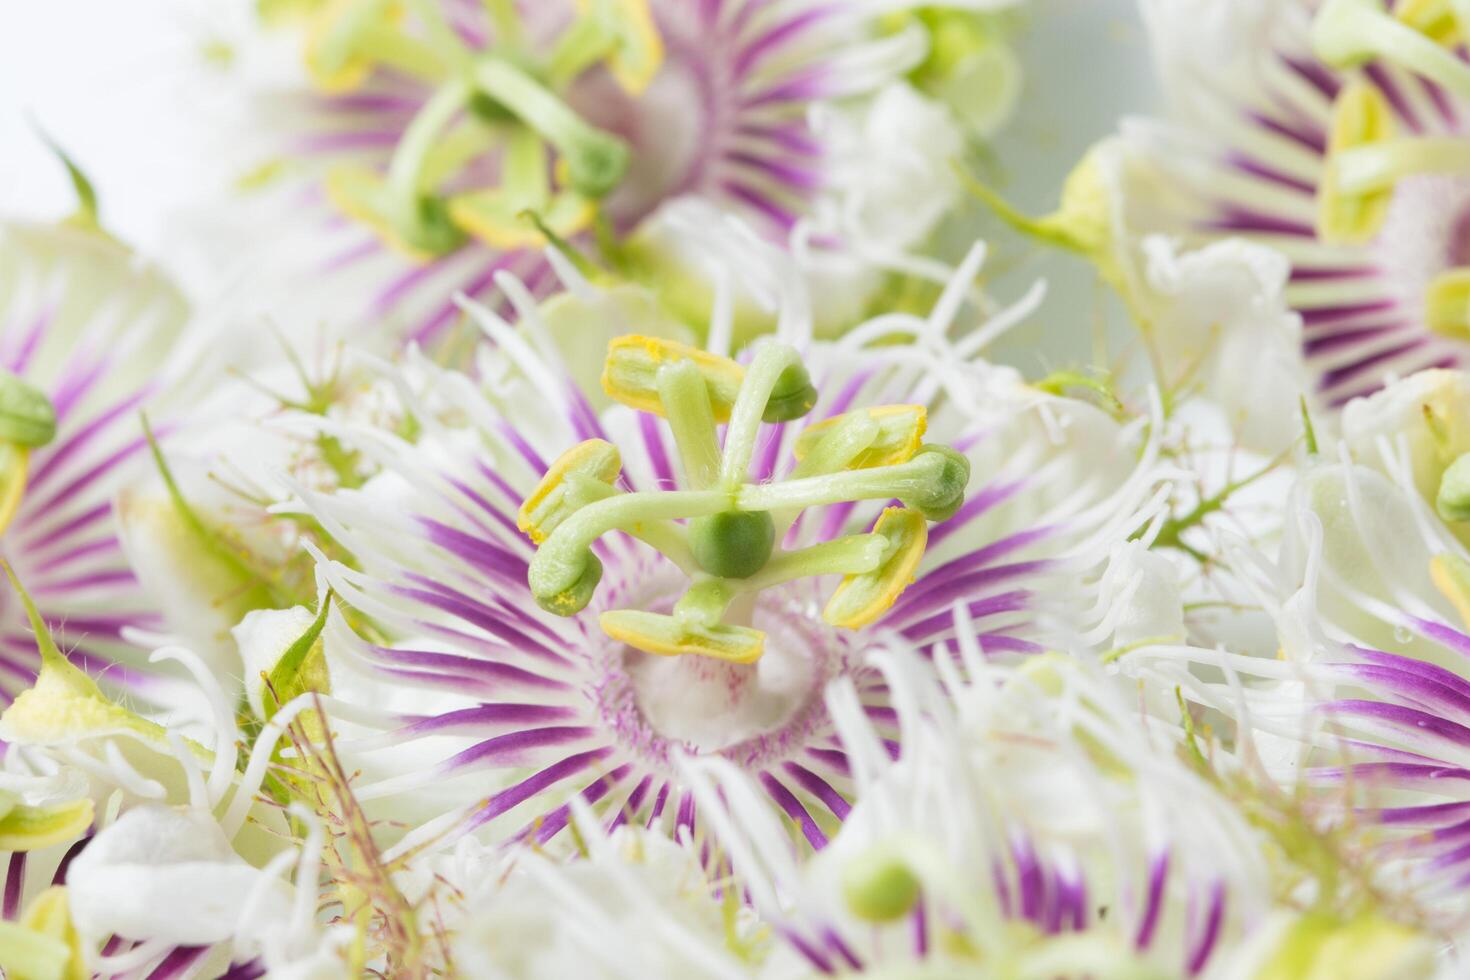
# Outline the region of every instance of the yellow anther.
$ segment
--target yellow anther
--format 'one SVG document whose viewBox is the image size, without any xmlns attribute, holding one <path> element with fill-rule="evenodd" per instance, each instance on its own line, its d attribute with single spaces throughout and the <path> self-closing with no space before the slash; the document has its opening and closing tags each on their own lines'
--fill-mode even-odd
<svg viewBox="0 0 1470 980">
<path fill-rule="evenodd" d="M 561 523 L 579 508 L 613 493 L 612 486 L 621 473 L 621 460 L 618 448 L 600 438 L 582 442 L 563 453 L 552 465 L 518 511 L 517 527 L 539 546 Z"/>
<path fill-rule="evenodd" d="M 706 627 L 682 623 L 674 617 L 635 610 L 617 610 L 603 613 L 599 619 L 600 626 L 609 637 L 641 651 L 658 656 L 698 655 L 733 663 L 747 664 L 758 660 L 763 655 L 765 635 L 762 631 L 741 627 L 722 625 Z"/>
<path fill-rule="evenodd" d="M 0 442 L 0 535 L 6 530 L 16 515 L 21 504 L 27 483 L 29 456 L 29 450 L 10 442 Z"/>
<path fill-rule="evenodd" d="M 1470 628 L 1470 563 L 1456 555 L 1447 552 L 1433 556 L 1430 562 L 1430 574 L 1432 582 L 1442 595 L 1454 606 L 1466 628 Z"/>
<path fill-rule="evenodd" d="M 1368 82 L 1359 80 L 1348 84 L 1338 96 L 1333 108 L 1328 151 L 1328 159 L 1318 197 L 1318 234 L 1328 244 L 1360 245 L 1370 241 L 1380 230 L 1386 218 L 1393 191 L 1392 186 L 1361 193 L 1345 193 L 1340 188 L 1335 158 L 1352 149 L 1385 142 L 1393 138 L 1392 108 L 1379 90 Z"/>
<path fill-rule="evenodd" d="M 872 444 L 853 460 L 848 468 L 857 469 L 892 465 L 908 461 L 919 450 L 927 425 L 927 412 L 922 405 L 887 405 L 858 411 L 879 425 L 879 434 Z M 854 413 L 847 413 L 813 424 L 802 431 L 793 450 L 796 460 L 802 461 L 828 433 Z"/>
<path fill-rule="evenodd" d="M 1393 11 L 1395 17 L 1401 22 L 1442 45 L 1453 46 L 1458 43 L 1461 36 L 1460 26 L 1454 6 L 1447 0 L 1403 0 Z"/>
<path fill-rule="evenodd" d="M 73 839 L 87 830 L 94 818 L 93 802 L 88 798 L 84 797 L 70 802 L 41 806 L 13 803 L 0 819 L 0 851 L 26 851 L 42 849 Z"/>
<path fill-rule="evenodd" d="M 823 619 L 831 625 L 851 629 L 859 629 L 872 623 L 890 608 L 899 596 L 913 581 L 927 544 L 927 521 L 917 511 L 892 506 L 883 512 L 873 530 L 887 539 L 884 558 L 872 572 L 846 576 L 824 608 Z"/>
<path fill-rule="evenodd" d="M 311 20 L 305 44 L 304 58 L 310 77 L 322 91 L 334 94 L 350 91 L 360 86 L 374 69 L 374 61 L 356 50 L 355 42 L 364 29 L 379 20 L 391 26 L 401 20 L 403 13 L 401 5 L 390 0 L 329 0 Z"/>
<path fill-rule="evenodd" d="M 1448 270 L 1435 277 L 1426 288 L 1424 305 L 1426 324 L 1433 330 L 1443 335 L 1462 340 L 1470 339 L 1470 268 L 1461 267 Z"/>
<path fill-rule="evenodd" d="M 509 249 L 545 246 L 546 238 L 541 229 L 528 219 L 527 211 L 538 212 L 544 227 L 560 238 L 568 238 L 589 228 L 595 215 L 595 207 L 589 199 L 570 191 L 555 194 L 548 201 L 530 206 L 504 189 L 493 189 L 460 195 L 450 200 L 449 213 L 454 223 L 474 237 L 496 248 Z"/>
<path fill-rule="evenodd" d="M 693 363 L 705 381 L 715 422 L 727 422 L 744 378 L 744 370 L 737 362 L 676 341 L 642 335 L 627 335 L 612 340 L 601 379 L 604 391 L 614 400 L 638 410 L 665 417 L 665 411 L 658 391 L 657 372 L 663 364 L 683 360 Z"/>
<path fill-rule="evenodd" d="M 647 0 L 578 0 L 578 13 L 584 16 L 590 13 L 599 19 L 603 28 L 612 32 L 616 38 L 615 47 L 607 59 L 609 71 L 624 90 L 633 95 L 642 94 L 662 66 L 664 51 L 662 41 Z"/>
</svg>

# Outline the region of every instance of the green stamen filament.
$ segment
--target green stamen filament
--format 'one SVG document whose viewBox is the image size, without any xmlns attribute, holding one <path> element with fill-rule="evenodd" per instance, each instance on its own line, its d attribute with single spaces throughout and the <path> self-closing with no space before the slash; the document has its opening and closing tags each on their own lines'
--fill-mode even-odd
<svg viewBox="0 0 1470 980">
<path fill-rule="evenodd" d="M 610 352 L 636 350 L 639 363 L 658 365 L 651 373 L 608 370 L 603 383 L 614 398 L 669 419 L 690 489 L 619 494 L 610 481 L 617 468 L 608 465 L 595 494 L 580 492 L 578 481 L 616 451 L 596 439 L 576 446 L 555 463 L 522 510 L 548 516 L 529 522 L 550 530 L 530 564 L 529 583 L 538 602 L 556 614 L 573 615 L 589 603 L 602 572 L 590 546 L 602 535 L 617 529 L 633 535 L 672 559 L 694 581 L 669 616 L 633 610 L 603 612 L 600 622 L 613 638 L 660 656 L 694 653 L 743 664 L 761 656 L 763 634 L 747 627 L 757 592 L 800 578 L 840 575 L 845 579 L 824 614 L 832 624 L 856 629 L 879 617 L 911 581 L 927 540 L 926 522 L 948 519 L 962 504 L 970 470 L 966 457 L 946 447 L 919 444 L 924 412 L 916 406 L 891 406 L 853 413 L 819 424 L 800 440 L 802 460 L 784 483 L 746 483 L 761 422 L 785 421 L 806 414 L 816 398 L 794 348 L 773 344 L 762 347 L 744 373 L 733 362 L 654 337 L 614 339 Z M 789 552 L 776 546 L 798 514 L 807 507 L 896 497 L 908 507 L 887 509 L 872 533 L 856 534 Z M 730 419 L 720 453 L 710 386 L 728 387 Z M 882 439 L 881 451 L 868 452 Z"/>
<path fill-rule="evenodd" d="M 1392 188 L 1403 177 L 1428 174 L 1462 174 L 1470 171 L 1470 145 L 1461 139 L 1435 138 L 1411 139 L 1406 138 L 1356 147 L 1340 152 L 1330 164 L 1335 167 L 1339 190 L 1344 194 L 1359 195 Z"/>
</svg>

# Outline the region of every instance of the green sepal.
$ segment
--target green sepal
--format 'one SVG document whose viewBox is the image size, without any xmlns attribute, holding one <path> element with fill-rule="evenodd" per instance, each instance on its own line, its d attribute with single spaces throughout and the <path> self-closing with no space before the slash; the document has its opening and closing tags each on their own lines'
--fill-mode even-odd
<svg viewBox="0 0 1470 980">
<path fill-rule="evenodd" d="M 269 674 L 267 692 L 272 698 L 262 698 L 266 722 L 271 719 L 283 704 L 306 692 L 329 693 L 331 686 L 324 645 L 320 640 L 330 610 L 333 593 L 329 590 L 322 600 L 319 612 L 305 632 L 285 651 Z"/>
</svg>

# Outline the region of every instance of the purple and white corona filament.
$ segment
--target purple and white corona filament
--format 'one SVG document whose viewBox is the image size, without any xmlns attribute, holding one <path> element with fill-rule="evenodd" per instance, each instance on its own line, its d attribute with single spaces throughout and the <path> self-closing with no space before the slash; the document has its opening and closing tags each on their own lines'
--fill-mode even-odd
<svg viewBox="0 0 1470 980">
<path fill-rule="evenodd" d="M 137 417 L 161 388 L 166 353 L 185 320 L 183 300 L 156 271 L 143 266 L 122 246 L 98 233 L 70 228 L 9 225 L 0 230 L 0 368 L 45 399 L 47 412 L 54 414 L 54 437 L 33 448 L 9 444 L 5 447 L 3 556 L 34 596 L 59 643 L 76 663 L 111 682 L 126 684 L 139 678 L 124 664 L 141 665 L 141 653 L 122 636 L 128 628 L 158 628 L 157 614 L 126 562 L 114 528 L 111 499 L 127 469 L 147 458 L 148 448 Z M 20 606 L 8 598 L 0 606 L 0 701 L 6 704 L 33 679 L 40 660 Z"/>
<path fill-rule="evenodd" d="M 1470 275 L 1470 143 L 1470 68 L 1460 55 L 1463 30 L 1453 3 L 1430 0 L 1301 0 L 1183 5 L 1157 0 L 1144 5 L 1161 71 L 1183 119 L 1168 123 L 1136 121 L 1124 125 L 1168 192 L 1140 185 L 1134 209 L 1143 224 L 1197 241 L 1240 236 L 1282 251 L 1293 264 L 1286 300 L 1302 315 L 1304 351 L 1322 397 L 1335 406 L 1421 369 L 1462 365 L 1470 354 L 1470 328 L 1465 301 Z"/>
<path fill-rule="evenodd" d="M 336 595 L 378 628 L 357 634 L 335 613 L 327 634 L 334 675 L 361 691 L 363 714 L 392 702 L 384 734 L 342 743 L 370 776 L 356 790 L 364 800 L 463 786 L 480 801 L 462 812 L 464 829 L 497 822 L 491 837 L 549 839 L 565 827 L 568 795 L 579 794 L 610 819 L 676 829 L 694 822 L 693 800 L 673 766 L 680 754 L 721 755 L 757 774 L 764 793 L 820 848 L 846 813 L 849 769 L 821 697 L 830 680 L 851 676 L 873 721 L 889 732 L 893 714 L 882 679 L 865 665 L 868 650 L 887 635 L 926 647 L 953 634 L 957 604 L 974 639 L 990 655 L 1031 655 L 1054 631 L 1079 629 L 1081 598 L 1054 584 L 1093 566 L 1153 487 L 1154 453 L 1138 434 L 1090 405 L 1042 394 L 975 357 L 985 329 L 954 343 L 947 337 L 971 263 L 930 319 L 891 314 L 835 344 L 798 341 L 811 381 L 791 389 L 810 409 L 804 420 L 766 424 L 722 384 L 741 372 L 779 391 L 796 348 L 762 345 L 745 366 L 691 348 L 669 363 L 719 362 L 676 378 L 645 372 L 643 341 L 615 347 L 607 384 L 620 397 L 666 383 L 667 420 L 617 404 L 575 381 L 524 289 L 502 279 L 522 318 L 519 331 L 484 309 L 468 308 L 493 342 L 480 351 L 482 387 L 453 374 L 428 387 L 461 424 L 446 429 L 444 411 L 411 410 L 426 426 L 416 446 L 380 433 L 342 432 L 377 457 L 391 476 L 353 492 L 302 496 L 308 508 L 361 565 L 321 564 Z M 725 465 L 741 509 L 771 509 L 764 536 L 740 522 L 700 527 Z M 692 392 L 721 398 L 731 414 L 721 454 L 710 413 L 684 400 Z M 947 517 L 922 536 L 897 507 L 880 517 L 891 497 Z M 384 690 L 418 690 L 444 706 L 428 714 Z M 859 419 L 843 454 L 815 439 Z M 720 563 L 750 557 L 753 538 L 764 538 L 754 569 Z M 902 334 L 916 339 L 909 347 L 870 344 Z M 518 526 L 548 535 L 539 553 Z M 919 423 L 927 441 L 954 448 L 919 452 Z M 384 764 L 389 748 L 414 762 Z M 902 413 L 867 412 L 877 405 L 906 406 Z M 649 339 L 648 347 L 667 356 L 671 345 Z"/>
</svg>

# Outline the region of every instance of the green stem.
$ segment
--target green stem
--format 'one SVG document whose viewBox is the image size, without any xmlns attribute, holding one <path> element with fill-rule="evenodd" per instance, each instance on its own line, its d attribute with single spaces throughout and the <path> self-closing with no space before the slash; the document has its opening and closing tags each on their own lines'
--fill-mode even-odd
<svg viewBox="0 0 1470 980">
<path fill-rule="evenodd" d="M 876 440 L 880 431 L 880 426 L 862 411 L 849 415 L 823 436 L 792 472 L 788 479 L 795 480 L 843 471 Z M 800 512 L 801 508 L 783 508 L 772 513 L 776 541 L 780 543 Z"/>
<path fill-rule="evenodd" d="M 582 17 L 575 21 L 560 37 L 548 61 L 546 72 L 553 86 L 561 86 L 567 84 L 584 72 L 588 67 L 608 55 L 616 47 L 616 39 L 609 35 L 596 17 Z"/>
<path fill-rule="evenodd" d="M 757 591 L 776 586 L 795 579 L 835 574 L 845 575 L 866 573 L 876 569 L 882 561 L 886 540 L 883 535 L 869 533 L 847 536 L 797 550 L 778 554 L 761 571 L 750 577 L 732 584 L 741 591 Z"/>
<path fill-rule="evenodd" d="M 650 491 L 617 495 L 585 506 L 560 524 L 540 547 L 540 552 L 576 554 L 586 550 L 602 535 L 614 530 L 622 530 L 637 537 L 654 533 L 651 526 L 656 522 L 711 515 L 729 509 L 731 495 L 715 491 Z"/>
<path fill-rule="evenodd" d="M 735 497 L 738 509 L 751 511 L 811 507 L 845 502 L 893 497 L 903 500 L 929 492 L 943 475 L 946 461 L 935 453 L 924 453 L 904 464 L 838 473 L 778 483 L 742 486 Z"/>
<path fill-rule="evenodd" d="M 426 189 L 423 185 L 424 172 L 443 130 L 466 103 L 473 89 L 466 81 L 456 79 L 443 84 L 422 107 L 409 124 L 394 152 L 389 165 L 387 183 L 391 199 L 409 215 L 414 215 L 420 193 Z"/>
<path fill-rule="evenodd" d="M 794 348 L 780 344 L 769 344 L 760 349 L 742 381 L 726 431 L 720 474 L 721 484 L 731 489 L 745 482 L 764 413 L 778 379 L 787 368 L 801 364 Z"/>
<path fill-rule="evenodd" d="M 1339 189 L 1345 194 L 1358 195 L 1392 188 L 1401 178 L 1423 174 L 1463 174 L 1470 171 L 1470 146 L 1463 139 L 1419 138 L 1395 140 L 1353 148 L 1340 153 L 1330 163 L 1336 170 Z"/>
<path fill-rule="evenodd" d="M 692 362 L 683 360 L 665 364 L 658 369 L 656 381 L 665 416 L 669 421 L 683 465 L 686 479 L 693 490 L 707 490 L 714 485 L 720 468 L 720 452 L 717 440 L 717 432 L 706 384 L 698 369 Z"/>
</svg>

